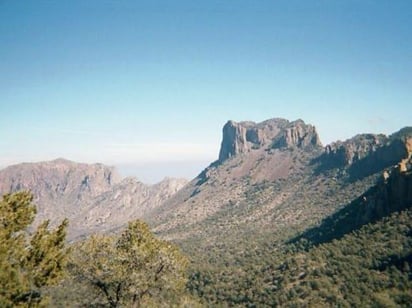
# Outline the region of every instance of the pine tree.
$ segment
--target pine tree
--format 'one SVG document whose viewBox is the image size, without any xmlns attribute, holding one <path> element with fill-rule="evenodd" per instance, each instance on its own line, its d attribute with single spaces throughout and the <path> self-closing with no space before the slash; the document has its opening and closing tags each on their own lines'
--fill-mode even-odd
<svg viewBox="0 0 412 308">
<path fill-rule="evenodd" d="M 9 307 L 27 306 L 34 307 L 45 304 L 48 300 L 42 293 L 43 287 L 57 283 L 63 275 L 67 259 L 67 251 L 64 246 L 68 221 L 64 220 L 56 230 L 52 231 L 48 229 L 49 221 L 46 221 L 39 226 L 33 236 L 29 236 L 27 229 L 35 218 L 36 209 L 32 202 L 33 196 L 28 192 L 20 192 L 4 195 L 0 203 L 0 307 Z"/>
</svg>

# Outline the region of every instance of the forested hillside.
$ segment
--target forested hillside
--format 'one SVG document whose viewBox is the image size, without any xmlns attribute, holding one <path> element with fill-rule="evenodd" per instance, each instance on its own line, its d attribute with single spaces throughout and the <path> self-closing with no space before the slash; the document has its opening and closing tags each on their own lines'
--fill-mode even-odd
<svg viewBox="0 0 412 308">
<path fill-rule="evenodd" d="M 268 306 L 383 306 L 408 306 L 411 301 L 411 237 L 412 173 L 412 141 L 410 128 L 405 128 L 390 136 L 365 134 L 327 146 L 320 155 L 317 146 L 303 147 L 277 141 L 285 136 L 292 135 L 288 127 L 266 148 L 264 143 L 251 148 L 244 153 L 236 153 L 226 161 L 214 164 L 198 177 L 203 180 L 187 186 L 170 200 L 175 200 L 193 189 L 194 193 L 182 201 L 190 210 L 172 218 L 183 220 L 204 200 L 207 207 L 219 197 L 223 200 L 225 191 L 231 199 L 217 211 L 196 223 L 178 224 L 170 229 L 172 234 L 179 234 L 175 240 L 192 259 L 189 289 L 210 305 L 221 305 L 255 307 Z M 288 163 L 287 173 L 278 167 Z M 160 229 L 166 237 L 171 234 Z M 292 122 L 292 131 L 298 131 Z M 247 122 L 248 129 L 253 126 Z"/>
<path fill-rule="evenodd" d="M 218 305 L 224 303 L 230 306 L 261 307 L 283 306 L 304 307 L 308 306 L 353 307 L 409 307 L 412 300 L 411 292 L 412 288 L 412 211 L 406 210 L 392 215 L 344 236 L 340 239 L 314 246 L 303 240 L 294 244 L 251 247 L 244 244 L 243 249 L 250 250 L 233 256 L 233 251 L 220 251 L 220 255 L 213 250 L 205 257 L 207 265 L 194 265 L 188 288 L 196 295 L 204 299 L 211 305 Z"/>
<path fill-rule="evenodd" d="M 36 212 L 31 193 L 25 192 L 4 195 L 1 203 L 1 259 L 2 291 L 0 299 L 4 307 L 48 305 L 54 307 L 196 307 L 200 306 L 237 307 L 409 307 L 412 299 L 412 133 L 408 127 L 390 136 L 365 134 L 322 148 L 314 127 L 300 120 L 291 122 L 279 118 L 256 124 L 252 122 L 230 122 L 225 126 L 220 157 L 188 184 L 162 204 L 157 204 L 147 217 L 148 224 L 133 217 L 140 210 L 128 196 L 141 194 L 134 181 L 124 180 L 97 197 L 109 201 L 114 206 L 98 206 L 98 216 L 104 214 L 119 227 L 113 229 L 89 227 L 84 238 L 65 243 L 67 219 L 54 231 L 49 229 L 49 222 L 40 223 L 38 229 L 26 228 L 34 221 Z M 65 179 L 62 175 L 54 176 L 50 165 L 46 166 L 48 177 L 39 187 L 36 203 L 41 201 L 41 192 L 49 192 L 57 200 L 66 194 L 79 196 L 91 194 L 94 190 L 81 188 L 94 183 L 73 181 L 73 185 L 84 192 L 80 194 L 50 189 Z M 152 197 L 167 198 L 162 194 L 151 194 L 147 186 L 142 198 L 147 201 Z M 25 165 L 18 181 L 25 184 L 28 169 Z M 59 169 L 66 170 L 67 162 L 58 161 Z M 105 167 L 96 164 L 93 168 L 104 173 Z M 166 183 L 166 195 L 174 188 Z M 93 219 L 93 207 L 87 207 L 87 211 Z M 84 175 L 87 165 L 83 165 L 80 174 Z"/>
</svg>

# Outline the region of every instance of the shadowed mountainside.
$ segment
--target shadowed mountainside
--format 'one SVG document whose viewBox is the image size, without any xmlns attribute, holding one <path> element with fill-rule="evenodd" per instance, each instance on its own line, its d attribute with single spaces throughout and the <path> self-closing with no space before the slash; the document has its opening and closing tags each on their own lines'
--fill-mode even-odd
<svg viewBox="0 0 412 308">
<path fill-rule="evenodd" d="M 229 132 L 224 128 L 221 154 L 219 158 L 174 196 L 154 211 L 150 222 L 160 236 L 176 241 L 192 259 L 189 287 L 194 294 L 204 299 L 209 306 L 264 307 L 330 307 L 343 306 L 409 307 L 410 301 L 412 247 L 410 225 L 412 152 L 412 129 L 406 128 L 390 136 L 365 134 L 322 148 L 312 127 L 299 121 L 292 122 L 276 119 L 257 124 L 228 122 Z M 300 131 L 298 138 L 288 138 L 290 131 Z M 253 133 L 257 138 L 248 137 L 248 131 L 257 131 L 258 126 L 260 133 Z M 270 123 L 267 128 L 261 129 L 266 123 Z M 265 136 L 262 131 L 271 132 Z"/>
<path fill-rule="evenodd" d="M 282 234 L 295 234 L 319 223 L 324 219 L 366 193 L 381 178 L 383 171 L 407 157 L 409 144 L 406 138 L 411 135 L 411 129 L 406 128 L 390 136 L 366 134 L 356 136 L 344 142 L 337 142 L 322 148 L 315 127 L 300 120 L 290 122 L 283 119 L 272 119 L 261 123 L 229 121 L 223 128 L 223 136 L 219 159 L 203 171 L 179 192 L 149 215 L 150 220 L 155 231 L 167 238 L 180 241 L 192 238 L 205 238 L 209 241 L 220 241 L 230 237 L 233 242 L 242 241 L 244 236 L 255 237 L 251 234 L 278 234 L 277 239 Z"/>
<path fill-rule="evenodd" d="M 410 302 L 411 233 L 412 177 L 412 129 L 407 127 L 389 136 L 368 134 L 361 134 L 342 142 L 338 141 L 323 148 L 314 127 L 299 120 L 291 122 L 283 119 L 272 119 L 261 123 L 229 121 L 223 128 L 223 137 L 219 158 L 190 182 L 167 179 L 155 185 L 148 186 L 132 178 L 120 179 L 113 169 L 99 164 L 91 165 L 79 164 L 60 159 L 52 162 L 15 165 L 0 171 L 0 192 L 28 189 L 32 190 L 40 207 L 37 221 L 49 218 L 56 222 L 67 216 L 71 221 L 69 233 L 72 240 L 96 232 L 115 232 L 131 219 L 142 218 L 149 221 L 154 231 L 163 238 L 175 241 L 191 259 L 190 277 L 188 287 L 192 293 L 204 299 L 209 306 L 271 307 L 276 306 L 369 306 L 398 306 L 407 307 Z"/>
<path fill-rule="evenodd" d="M 349 204 L 324 220 L 321 224 L 313 228 L 307 230 L 291 242 L 304 238 L 310 240 L 312 243 L 317 244 L 340 238 L 346 234 L 355 230 L 368 223 L 374 222 L 395 212 L 407 209 L 412 206 L 412 142 L 411 131 L 402 130 L 403 136 L 398 133 L 392 136 L 393 142 L 387 145 L 382 146 L 383 153 L 388 153 L 388 149 L 395 148 L 394 154 L 390 160 L 388 155 L 382 160 L 390 164 L 398 153 L 402 153 L 397 164 L 385 168 L 381 177 L 374 186 L 370 187 L 365 193 L 355 199 Z M 369 167 L 368 156 L 359 161 L 358 166 L 364 164 Z M 378 155 L 372 154 L 370 159 L 375 162 Z M 353 167 L 354 166 L 350 166 L 350 171 Z M 403 147 L 399 146 L 403 143 Z M 382 152 L 378 150 L 375 152 Z"/>
</svg>

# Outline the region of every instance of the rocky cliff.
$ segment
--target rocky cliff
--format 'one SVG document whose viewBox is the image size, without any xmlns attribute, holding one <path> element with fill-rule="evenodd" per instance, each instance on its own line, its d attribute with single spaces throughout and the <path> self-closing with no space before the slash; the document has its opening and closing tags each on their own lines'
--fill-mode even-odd
<svg viewBox="0 0 412 308">
<path fill-rule="evenodd" d="M 349 174 L 351 178 L 355 180 L 372 174 L 385 168 L 389 168 L 397 164 L 402 162 L 403 159 L 407 158 L 412 147 L 412 128 L 407 127 L 389 136 L 384 135 L 364 134 L 358 135 L 343 142 L 339 141 L 326 146 L 323 154 L 317 159 L 320 163 L 319 170 L 325 170 L 337 168 L 344 170 Z"/>
<path fill-rule="evenodd" d="M 132 219 L 142 218 L 170 197 L 186 184 L 187 180 L 167 178 L 156 185 L 147 185 L 134 178 L 121 179 L 114 168 L 99 164 L 82 164 L 62 159 L 58 159 L 53 161 L 37 163 L 25 163 L 8 167 L 0 171 L 0 194 L 24 190 L 30 190 L 33 194 L 38 213 L 34 225 L 46 219 L 50 219 L 52 224 L 57 223 L 64 218 L 69 218 L 69 238 L 72 239 L 81 235 L 99 231 L 104 231 L 120 227 Z"/>
<path fill-rule="evenodd" d="M 222 144 L 219 160 L 212 164 L 189 183 L 172 179 L 150 186 L 144 184 L 133 178 L 120 179 L 113 168 L 97 165 L 78 164 L 64 160 L 35 164 L 24 164 L 10 167 L 0 171 L 0 194 L 28 188 L 34 192 L 39 209 L 38 221 L 49 218 L 56 222 L 67 216 L 71 220 L 70 231 L 71 238 L 95 231 L 105 231 L 117 228 L 131 219 L 142 218 L 149 221 L 156 232 L 169 239 L 180 239 L 198 237 L 208 241 L 224 241 L 222 234 L 232 234 L 233 238 L 248 236 L 254 232 L 276 234 L 294 233 L 318 222 L 349 204 L 364 197 L 368 200 L 375 200 L 366 193 L 383 176 L 391 179 L 385 187 L 390 189 L 387 193 L 393 202 L 393 196 L 400 196 L 408 202 L 410 195 L 410 177 L 412 149 L 412 128 L 405 128 L 390 136 L 366 134 L 358 135 L 343 142 L 337 142 L 322 148 L 315 127 L 298 120 L 293 122 L 278 118 L 259 123 L 230 121 L 224 126 Z M 398 169 L 400 176 L 389 175 Z"/>
<path fill-rule="evenodd" d="M 322 149 L 316 129 L 300 120 L 290 122 L 283 119 L 272 119 L 261 123 L 228 121 L 224 126 L 222 143 L 219 160 L 209 166 L 196 178 L 170 199 L 158 208 L 150 219 L 156 231 L 168 238 L 180 240 L 198 236 L 203 238 L 206 233 L 211 239 L 224 241 L 220 235 L 232 232 L 233 237 L 239 237 L 236 233 L 246 229 L 248 234 L 255 232 L 282 233 L 295 232 L 318 222 L 363 196 L 383 175 L 384 171 L 396 166 L 400 171 L 410 167 L 410 160 L 405 161 L 412 148 L 411 129 L 405 128 L 390 136 L 366 134 L 361 134 L 342 142 L 335 142 Z M 399 189 L 392 188 L 390 194 L 398 196 L 406 194 L 409 189 L 409 184 L 399 184 Z M 402 181 L 402 177 L 393 177 L 392 182 Z"/>
<path fill-rule="evenodd" d="M 250 277 L 259 277 L 252 282 L 260 287 L 269 284 L 264 296 L 278 293 L 284 285 L 288 298 L 291 285 L 296 287 L 297 300 L 292 304 L 300 306 L 303 287 L 312 285 L 308 282 L 320 273 L 347 278 L 345 274 L 355 260 L 362 260 L 362 264 L 354 273 L 364 270 L 363 260 L 369 264 L 372 273 L 377 273 L 377 283 L 384 275 L 376 268 L 381 264 L 393 267 L 396 277 L 405 277 L 399 285 L 403 287 L 408 278 L 407 272 L 403 276 L 401 268 L 410 268 L 410 242 L 408 238 L 408 218 L 410 214 L 401 213 L 390 218 L 384 216 L 412 206 L 412 176 L 411 169 L 412 141 L 406 128 L 390 136 L 366 134 L 358 135 L 346 141 L 333 143 L 325 148 L 320 148 L 317 135 L 314 130 L 277 119 L 268 121 L 267 131 L 250 122 L 229 122 L 225 125 L 220 158 L 159 208 L 151 222 L 154 229 L 160 236 L 178 242 L 186 253 L 192 257 L 199 270 L 192 276 L 196 290 L 203 290 L 197 294 L 208 294 L 211 285 L 221 291 L 222 282 L 227 283 L 227 298 L 234 299 L 229 305 L 244 304 L 244 298 L 232 294 L 249 294 L 251 283 Z M 310 242 L 317 243 L 327 242 L 347 235 L 344 240 L 332 242 L 335 247 L 346 242 L 344 249 L 325 250 L 328 244 L 318 246 L 312 251 Z M 347 234 L 365 224 L 383 218 L 379 223 L 351 235 Z M 319 285 L 323 285 L 323 280 L 318 285 L 305 290 L 306 294 L 318 294 Z M 374 228 L 381 228 L 380 235 L 368 240 Z M 308 272 L 315 264 L 320 264 L 318 273 Z M 253 302 L 252 306 L 263 306 L 268 302 L 265 297 L 260 303 Z M 324 264 L 328 259 L 333 259 L 330 269 L 325 270 Z M 278 270 L 278 274 L 262 280 L 262 276 Z M 328 302 L 312 301 L 313 306 L 325 306 Z M 279 252 L 285 251 L 283 265 L 279 260 Z M 371 260 L 370 251 L 376 251 L 376 262 Z M 221 292 L 209 302 L 216 305 Z M 394 285 L 390 278 L 386 278 L 390 289 Z M 346 260 L 337 267 L 335 259 Z M 267 259 L 261 266 L 257 266 L 260 259 Z M 286 244 L 302 238 L 292 246 Z M 315 256 L 315 259 L 306 258 L 305 254 Z M 236 293 L 232 291 L 239 288 L 244 291 Z M 404 217 L 401 224 L 396 217 Z M 360 242 L 358 235 L 362 235 L 364 241 Z M 396 241 L 403 236 L 403 243 Z M 286 276 L 287 270 L 294 274 Z"/>
<path fill-rule="evenodd" d="M 397 163 L 380 171 L 380 175 L 375 184 L 370 186 L 364 193 L 355 198 L 352 202 L 324 220 L 320 225 L 308 230 L 296 239 L 304 238 L 308 239 L 314 243 L 320 243 L 329 241 L 340 237 L 360 227 L 365 224 L 373 222 L 387 216 L 396 211 L 401 211 L 412 207 L 412 137 L 408 137 L 409 133 L 404 134 L 397 133 L 386 139 L 394 141 L 396 145 L 391 147 L 389 142 L 386 152 L 391 148 L 396 150 L 401 147 L 404 154 Z M 394 150 L 392 159 L 398 158 L 399 152 Z M 402 148 L 399 144 L 403 144 Z"/>
<path fill-rule="evenodd" d="M 262 148 L 285 148 L 296 147 L 300 148 L 321 147 L 321 142 L 314 126 L 305 123 L 301 120 L 290 122 L 286 119 L 276 118 L 259 123 L 249 122 L 240 122 L 228 121 L 223 128 L 223 136 L 218 161 L 222 162 L 229 158 L 242 153 L 245 153 Z"/>
<path fill-rule="evenodd" d="M 292 121 L 276 118 L 259 123 L 228 121 L 223 128 L 223 135 L 219 159 L 208 167 L 180 191 L 155 211 L 155 215 L 150 219 L 155 230 L 172 239 L 190 236 L 199 232 L 213 234 L 218 238 L 220 233 L 231 228 L 249 230 L 279 230 L 288 225 L 293 229 L 294 225 L 302 223 L 307 216 L 312 221 L 333 210 L 323 205 L 329 203 L 339 186 L 329 184 L 329 180 L 323 181 L 323 174 L 316 179 L 312 178 L 314 169 L 310 162 L 321 155 L 323 150 L 315 127 L 300 120 Z M 334 199 L 337 205 L 346 201 L 342 194 L 342 198 Z M 361 185 L 355 184 L 350 189 L 357 191 L 361 190 Z M 316 202 L 316 210 L 310 206 Z M 328 197 L 322 197 L 325 192 Z"/>
</svg>

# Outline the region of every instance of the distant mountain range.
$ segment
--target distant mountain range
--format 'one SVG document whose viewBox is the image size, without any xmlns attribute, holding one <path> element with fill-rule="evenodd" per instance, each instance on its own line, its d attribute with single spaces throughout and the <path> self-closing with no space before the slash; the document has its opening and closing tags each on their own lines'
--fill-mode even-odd
<svg viewBox="0 0 412 308">
<path fill-rule="evenodd" d="M 77 163 L 63 159 L 57 159 L 52 161 L 35 163 L 26 163 L 10 166 L 0 171 L 0 190 L 1 194 L 23 190 L 30 190 L 34 196 L 34 202 L 37 206 L 37 213 L 35 225 L 44 220 L 49 218 L 54 225 L 66 217 L 70 220 L 69 239 L 72 239 L 95 232 L 99 232 L 113 230 L 123 225 L 132 219 L 143 218 L 152 210 L 170 197 L 186 184 L 187 180 L 167 178 L 154 185 L 147 185 L 131 177 L 123 179 L 117 174 L 115 169 L 101 164 L 89 164 Z"/>
<path fill-rule="evenodd" d="M 404 128 L 390 136 L 366 134 L 361 134 L 343 142 L 336 142 L 323 147 L 315 128 L 301 120 L 292 121 L 276 118 L 259 123 L 230 121 L 223 127 L 223 136 L 219 158 L 190 182 L 180 179 L 166 179 L 156 185 L 146 185 L 131 177 L 122 180 L 113 168 L 98 164 L 91 165 L 72 162 L 64 159 L 38 163 L 25 163 L 8 167 L 0 171 L 0 194 L 22 190 L 32 190 L 38 209 L 36 223 L 49 218 L 55 224 L 66 216 L 70 221 L 69 238 L 74 239 L 98 231 L 112 231 L 122 226 L 132 219 L 139 218 L 147 220 L 156 232 L 168 239 L 184 241 L 207 237 L 209 241 L 224 241 L 228 238 L 240 238 L 244 235 L 261 234 L 295 235 L 319 224 L 322 220 L 350 204 L 356 199 L 367 195 L 369 190 L 377 184 L 381 178 L 396 172 L 410 173 L 412 147 L 412 128 Z M 411 189 L 408 185 L 401 207 L 411 201 Z"/>
<path fill-rule="evenodd" d="M 19 164 L 0 170 L 0 194 L 28 189 L 33 192 L 38 209 L 35 225 L 47 218 L 55 225 L 65 217 L 69 218 L 69 240 L 76 241 L 94 232 L 115 232 L 129 221 L 138 218 L 147 221 L 158 236 L 174 241 L 191 260 L 187 287 L 193 295 L 201 297 L 208 306 L 271 307 L 275 306 L 296 307 L 371 307 L 409 307 L 412 271 L 411 221 L 412 191 L 412 127 L 406 127 L 391 135 L 359 134 L 350 139 L 322 146 L 315 127 L 299 120 L 272 119 L 261 123 L 229 121 L 224 127 L 219 157 L 191 181 L 172 179 L 166 179 L 156 185 L 146 185 L 133 178 L 121 179 L 113 168 L 99 164 L 87 165 L 60 159 L 48 162 Z"/>
</svg>

